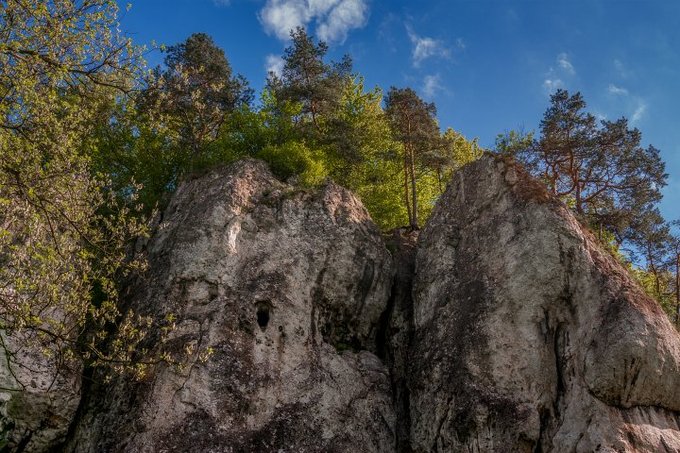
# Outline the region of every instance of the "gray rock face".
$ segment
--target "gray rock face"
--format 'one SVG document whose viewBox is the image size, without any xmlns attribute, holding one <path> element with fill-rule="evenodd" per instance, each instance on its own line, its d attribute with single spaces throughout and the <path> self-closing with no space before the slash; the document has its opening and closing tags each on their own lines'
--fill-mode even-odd
<svg viewBox="0 0 680 453">
<path fill-rule="evenodd" d="M 513 164 L 487 156 L 457 173 L 419 239 L 413 293 L 414 328 L 408 384 L 410 391 L 411 445 L 415 451 L 586 452 L 680 451 L 680 338 L 656 303 L 644 294 L 619 263 L 600 247 L 560 202 L 553 201 L 541 186 Z"/>
<path fill-rule="evenodd" d="M 276 180 L 262 162 L 245 161 L 184 184 L 175 195 L 148 247 L 150 274 L 131 288 L 133 307 L 159 320 L 172 312 L 178 319 L 167 343 L 188 351 L 192 361 L 187 368 L 156 367 L 144 382 L 135 384 L 123 379 L 91 391 L 66 450 L 85 452 L 118 451 L 153 452 L 162 451 L 240 452 L 259 451 L 393 451 L 395 421 L 388 370 L 375 354 L 379 320 L 387 305 L 392 279 L 392 260 L 366 210 L 351 193 L 330 183 L 317 193 L 299 191 Z M 213 352 L 203 361 L 198 359 L 199 352 Z"/>
<path fill-rule="evenodd" d="M 75 414 L 80 400 L 81 378 L 81 366 L 54 354 L 48 354 L 38 348 L 34 341 L 29 342 L 15 334 L 11 335 L 1 332 L 3 348 L 0 348 L 0 451 L 23 451 L 40 453 L 49 451 L 53 446 L 64 441 L 71 422 Z M 13 357 L 10 361 L 9 354 Z"/>
<path fill-rule="evenodd" d="M 244 161 L 182 184 L 144 249 L 151 268 L 128 285 L 124 299 L 137 313 L 176 324 L 167 336 L 157 327 L 147 346 L 152 350 L 169 350 L 184 366 L 154 365 L 141 383 L 119 376 L 106 383 L 97 372 L 83 381 L 83 397 L 74 418 L 81 382 L 76 378 L 57 381 L 56 396 L 27 389 L 0 392 L 3 432 L 11 434 L 10 449 L 43 452 L 68 435 L 62 450 L 73 452 L 533 452 L 680 452 L 680 337 L 657 306 L 567 210 L 517 166 L 498 158 L 486 157 L 458 172 L 423 231 L 397 230 L 385 243 L 357 198 L 333 183 L 309 193 L 276 180 L 262 162 Z M 35 388 L 44 389 L 51 367 L 46 363 Z M 3 386 L 15 388 L 14 378 L 0 368 Z"/>
</svg>

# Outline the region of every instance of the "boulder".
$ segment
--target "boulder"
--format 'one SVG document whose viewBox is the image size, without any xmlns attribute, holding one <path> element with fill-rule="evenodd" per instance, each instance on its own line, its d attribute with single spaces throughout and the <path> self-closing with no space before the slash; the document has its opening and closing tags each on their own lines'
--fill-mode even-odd
<svg viewBox="0 0 680 453">
<path fill-rule="evenodd" d="M 646 296 L 619 261 L 600 245 L 592 233 L 582 226 L 568 209 L 511 160 L 487 156 L 457 172 L 419 238 L 413 290 L 413 318 L 414 328 L 407 381 L 410 392 L 411 445 L 414 451 L 523 452 L 591 452 L 680 451 L 680 337 L 656 302 Z"/>
</svg>

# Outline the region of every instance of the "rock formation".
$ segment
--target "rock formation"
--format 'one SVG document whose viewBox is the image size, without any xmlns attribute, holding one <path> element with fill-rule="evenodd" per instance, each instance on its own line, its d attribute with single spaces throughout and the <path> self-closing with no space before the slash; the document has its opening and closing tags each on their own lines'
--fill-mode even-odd
<svg viewBox="0 0 680 453">
<path fill-rule="evenodd" d="M 465 168 L 455 176 L 420 237 L 413 292 L 415 333 L 410 354 L 413 360 L 408 378 L 410 390 L 411 444 L 415 451 L 612 452 L 631 451 L 680 451 L 680 338 L 657 304 L 642 292 L 621 265 L 580 225 L 566 207 L 549 196 L 543 187 L 516 165 L 489 156 Z"/>
<path fill-rule="evenodd" d="M 71 452 L 130 451 L 303 452 L 488 452 L 680 451 L 680 337 L 656 304 L 643 293 L 627 272 L 566 209 L 514 163 L 489 155 L 457 172 L 421 234 L 400 229 L 384 240 L 355 196 L 330 182 L 319 190 L 305 191 L 276 180 L 262 162 L 244 161 L 184 183 L 178 190 L 144 249 L 151 268 L 128 285 L 125 300 L 131 309 L 159 320 L 175 318 L 176 326 L 164 340 L 162 330 L 154 331 L 149 349 L 168 348 L 186 361 L 185 366 L 155 365 L 140 383 L 121 376 L 108 383 L 97 377 L 88 381 L 63 450 Z"/>
<path fill-rule="evenodd" d="M 42 453 L 49 450 L 52 446 L 63 442 L 78 407 L 80 398 L 82 367 L 77 363 L 53 353 L 48 354 L 40 348 L 34 339 L 28 340 L 15 333 L 10 334 L 0 333 L 2 337 L 0 352 L 0 451 L 21 451 Z"/>
<path fill-rule="evenodd" d="M 140 385 L 121 380 L 103 392 L 101 401 L 89 400 L 67 448 L 77 451 L 279 451 L 350 451 L 358 445 L 365 451 L 389 451 L 392 445 L 394 420 L 388 370 L 374 353 L 378 326 L 392 282 L 391 258 L 378 231 L 356 197 L 331 182 L 315 194 L 297 190 L 276 180 L 262 162 L 243 161 L 226 170 L 214 172 L 183 185 L 176 193 L 148 247 L 151 271 L 145 280 L 132 287 L 133 307 L 160 320 L 170 312 L 177 316 L 177 327 L 169 339 L 183 349 L 189 344 L 197 351 L 212 351 L 203 364 L 197 360 L 183 371 L 162 366 Z"/>
</svg>

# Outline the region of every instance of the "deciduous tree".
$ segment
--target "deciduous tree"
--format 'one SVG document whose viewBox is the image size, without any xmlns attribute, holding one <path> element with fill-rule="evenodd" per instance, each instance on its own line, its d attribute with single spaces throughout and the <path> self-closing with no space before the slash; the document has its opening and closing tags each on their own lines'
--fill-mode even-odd
<svg viewBox="0 0 680 453">
<path fill-rule="evenodd" d="M 116 33 L 116 3 L 108 0 L 21 0 L 1 1 L 0 34 L 0 327 L 5 356 L 12 366 L 17 366 L 17 350 L 3 340 L 9 336 L 19 341 L 21 347 L 37 347 L 47 352 L 55 364 L 63 364 L 77 356 L 88 358 L 91 363 L 127 364 L 133 351 L 125 340 L 117 343 L 120 347 L 105 352 L 99 347 L 106 323 L 133 319 L 118 312 L 116 278 L 126 271 L 132 263 L 125 259 L 127 241 L 145 230 L 129 213 L 128 205 L 118 203 L 106 190 L 109 181 L 93 173 L 90 156 L 83 146 L 102 114 L 114 100 L 132 88 L 137 70 L 138 53 L 128 40 Z M 86 323 L 99 327 L 93 336 L 83 336 Z M 130 327 L 128 340 L 136 341 L 141 330 Z"/>
</svg>

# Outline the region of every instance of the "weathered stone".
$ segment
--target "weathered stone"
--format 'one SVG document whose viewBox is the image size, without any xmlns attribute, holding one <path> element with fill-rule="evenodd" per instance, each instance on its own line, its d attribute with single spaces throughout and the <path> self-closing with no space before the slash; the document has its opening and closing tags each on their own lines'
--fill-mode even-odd
<svg viewBox="0 0 680 453">
<path fill-rule="evenodd" d="M 65 451 L 88 452 L 252 451 L 471 452 L 633 452 L 680 451 L 680 338 L 655 302 L 647 297 L 626 271 L 566 209 L 513 162 L 486 156 L 457 173 L 422 233 L 399 229 L 385 243 L 358 200 L 349 192 L 330 183 L 320 190 L 307 192 L 276 180 L 262 162 L 244 161 L 182 184 L 159 222 L 153 238 L 138 250 L 148 254 L 150 271 L 127 285 L 124 299 L 131 309 L 160 321 L 173 314 L 177 325 L 164 343 L 159 329 L 152 331 L 151 350 L 169 349 L 187 362 L 184 368 L 157 364 L 141 383 L 120 375 L 107 384 L 98 372 L 87 379 L 78 412 L 67 437 Z M 57 380 L 57 397 L 29 390 L 2 393 L 4 429 L 14 450 L 44 451 L 62 439 L 75 409 L 80 381 Z M 6 372 L 0 376 L 7 387 L 17 386 Z M 44 389 L 47 380 L 41 378 L 36 388 Z"/>
<path fill-rule="evenodd" d="M 1 332 L 2 338 L 2 348 L 0 348 L 0 451 L 22 451 L 39 453 L 47 451 L 64 440 L 80 401 L 81 371 L 80 365 L 48 351 L 41 351 L 34 341 L 29 341 L 15 334 L 9 336 Z"/>
<path fill-rule="evenodd" d="M 415 451 L 523 452 L 680 451 L 680 337 L 655 302 L 646 296 L 626 271 L 567 210 L 514 163 L 487 156 L 457 173 L 419 238 L 414 285 L 414 334 L 409 375 L 411 432 L 411 445 Z"/>
<path fill-rule="evenodd" d="M 331 183 L 315 193 L 298 190 L 275 179 L 263 163 L 247 160 L 183 184 L 177 191 L 148 246 L 150 272 L 130 288 L 130 306 L 159 320 L 174 313 L 177 326 L 167 343 L 179 351 L 189 347 L 191 364 L 184 370 L 158 365 L 141 384 L 121 377 L 109 385 L 97 384 L 88 392 L 67 450 L 83 452 L 118 451 L 198 451 L 209 452 L 292 451 L 393 451 L 395 422 L 388 371 L 375 354 L 378 325 L 387 303 L 392 282 L 392 259 L 362 204 L 349 192 Z M 198 359 L 199 352 L 213 351 L 204 363 Z"/>
</svg>

